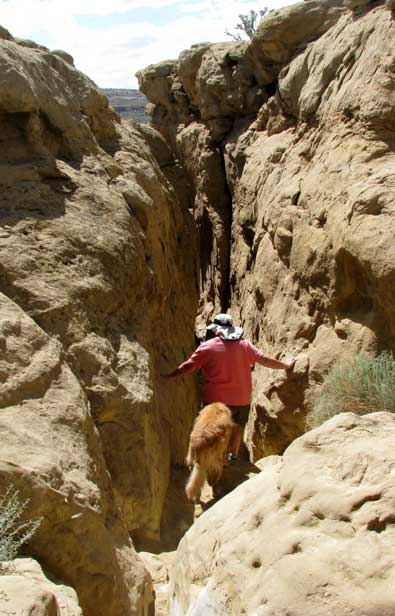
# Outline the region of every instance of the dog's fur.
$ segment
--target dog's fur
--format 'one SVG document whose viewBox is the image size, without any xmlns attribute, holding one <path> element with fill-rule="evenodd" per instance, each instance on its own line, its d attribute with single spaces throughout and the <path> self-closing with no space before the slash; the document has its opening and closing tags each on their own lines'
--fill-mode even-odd
<svg viewBox="0 0 395 616">
<path fill-rule="evenodd" d="M 228 448 L 234 426 L 230 409 L 222 403 L 212 403 L 202 409 L 195 421 L 191 435 L 186 463 L 192 470 L 186 485 L 186 494 L 189 500 L 196 502 L 200 500 L 201 489 L 206 479 L 213 488 L 214 496 L 216 486 L 222 475 L 224 463 L 227 459 Z"/>
</svg>

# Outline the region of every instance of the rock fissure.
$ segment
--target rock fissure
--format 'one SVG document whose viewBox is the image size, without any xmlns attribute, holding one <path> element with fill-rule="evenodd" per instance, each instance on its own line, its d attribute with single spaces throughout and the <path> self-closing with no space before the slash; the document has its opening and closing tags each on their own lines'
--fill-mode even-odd
<svg viewBox="0 0 395 616">
<path fill-rule="evenodd" d="M 393 531 L 393 498 L 383 480 L 393 467 L 392 416 L 377 414 L 359 418 L 347 413 L 318 428 L 319 448 L 305 432 L 326 372 L 342 358 L 395 349 L 394 162 L 394 35 L 390 10 L 366 0 L 310 0 L 266 15 L 250 43 L 197 44 L 177 59 L 142 69 L 138 80 L 150 103 L 150 126 L 121 122 L 93 83 L 76 70 L 69 55 L 15 39 L 0 28 L 1 115 L 0 222 L 0 376 L 1 490 L 14 483 L 44 523 L 27 548 L 50 572 L 73 586 L 71 613 L 89 616 L 145 616 L 154 612 L 150 571 L 158 583 L 157 614 L 299 614 L 310 613 L 314 604 L 322 615 L 369 608 L 373 616 L 392 609 L 388 583 L 394 570 L 384 544 Z M 183 465 L 193 418 L 199 406 L 198 382 L 191 377 L 178 383 L 160 378 L 189 356 L 214 313 L 228 310 L 255 344 L 272 357 L 298 356 L 293 373 L 284 375 L 257 366 L 253 373 L 254 394 L 245 439 L 253 463 L 243 460 L 226 470 L 223 483 L 224 501 L 214 502 L 209 488 L 196 508 L 183 495 L 187 471 Z M 69 591 L 48 586 L 34 565 L 24 565 L 60 606 Z M 349 595 L 343 583 L 348 575 L 361 592 Z M 280 494 L 290 494 L 287 505 L 280 507 Z M 361 475 L 359 451 L 367 452 Z M 152 551 L 138 555 L 132 545 Z"/>
<path fill-rule="evenodd" d="M 230 307 L 231 303 L 231 241 L 229 236 L 229 242 L 227 252 L 227 263 L 224 269 L 225 285 L 223 292 L 221 304 L 221 312 L 227 312 Z M 232 196 L 226 177 L 226 169 L 224 153 L 220 148 L 222 173 L 223 173 L 225 180 L 225 187 L 229 211 L 228 226 L 231 234 L 233 223 L 233 207 Z"/>
</svg>

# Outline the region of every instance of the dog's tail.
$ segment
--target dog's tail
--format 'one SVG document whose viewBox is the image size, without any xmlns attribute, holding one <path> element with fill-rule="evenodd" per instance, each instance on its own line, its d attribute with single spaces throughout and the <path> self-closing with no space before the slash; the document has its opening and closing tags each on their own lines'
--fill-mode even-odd
<svg viewBox="0 0 395 616">
<path fill-rule="evenodd" d="M 191 442 L 190 441 L 187 455 L 185 461 L 186 465 L 191 469 L 194 463 L 194 453 L 193 451 Z"/>
<path fill-rule="evenodd" d="M 197 502 L 200 498 L 201 490 L 206 478 L 206 472 L 204 467 L 196 461 L 195 461 L 193 465 L 192 471 L 187 482 L 185 490 L 188 499 Z"/>
</svg>

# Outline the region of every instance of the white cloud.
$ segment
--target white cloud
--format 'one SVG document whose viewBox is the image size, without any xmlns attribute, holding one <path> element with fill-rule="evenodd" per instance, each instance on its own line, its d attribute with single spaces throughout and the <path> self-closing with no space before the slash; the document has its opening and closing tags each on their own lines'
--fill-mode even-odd
<svg viewBox="0 0 395 616">
<path fill-rule="evenodd" d="M 45 18 L 46 11 L 56 10 L 59 14 L 80 15 L 92 14 L 93 15 L 104 16 L 123 12 L 137 8 L 162 8 L 168 6 L 179 4 L 179 0 L 68 0 L 65 2 L 62 0 L 0 0 L 2 15 L 7 13 L 7 9 L 12 13 L 18 13 L 28 11 L 38 12 Z"/>
<path fill-rule="evenodd" d="M 172 58 L 177 58 L 180 52 L 196 42 L 230 40 L 224 33 L 225 29 L 233 31 L 240 13 L 247 13 L 250 9 L 258 10 L 262 8 L 262 1 L 237 0 L 121 0 L 21 0 L 0 0 L 0 23 L 15 36 L 23 38 L 32 38 L 53 48 L 62 48 L 73 55 L 77 67 L 88 75 L 101 87 L 137 87 L 135 72 L 149 64 Z M 162 26 L 155 18 L 155 11 L 149 9 L 166 9 L 168 17 L 174 15 L 172 20 Z M 138 8 L 139 21 L 127 23 L 127 12 Z M 281 5 L 290 4 L 293 0 L 271 0 L 268 8 L 276 8 Z M 99 18 L 107 17 L 108 21 L 102 19 L 89 28 L 89 15 Z M 111 26 L 111 18 L 117 15 L 116 23 Z M 142 9 L 148 10 L 142 21 Z M 125 22 L 120 24 L 121 16 L 125 14 Z M 105 24 L 97 28 L 98 23 Z"/>
</svg>

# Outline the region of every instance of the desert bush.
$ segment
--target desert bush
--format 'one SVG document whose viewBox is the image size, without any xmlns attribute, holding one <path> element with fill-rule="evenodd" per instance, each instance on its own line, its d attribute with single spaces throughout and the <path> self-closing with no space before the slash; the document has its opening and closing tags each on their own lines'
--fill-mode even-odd
<svg viewBox="0 0 395 616">
<path fill-rule="evenodd" d="M 331 370 L 325 379 L 322 391 L 310 418 L 310 427 L 317 426 L 338 413 L 350 411 L 360 415 L 377 411 L 384 411 L 395 412 L 395 361 L 391 354 L 384 352 L 376 357 L 372 357 L 362 354 L 358 355 L 351 361 L 342 361 Z"/>
<path fill-rule="evenodd" d="M 269 8 L 266 7 L 258 12 L 252 10 L 247 14 L 239 14 L 239 21 L 235 27 L 238 32 L 231 33 L 226 28 L 225 33 L 226 35 L 231 37 L 234 41 L 240 41 L 244 40 L 244 35 L 247 35 L 248 39 L 252 39 L 256 31 L 259 20 L 266 16 Z"/>
<path fill-rule="evenodd" d="M 0 562 L 12 560 L 16 557 L 21 546 L 32 537 L 41 523 L 41 519 L 25 520 L 21 521 L 22 514 L 26 510 L 29 500 L 21 500 L 17 490 L 10 486 L 0 498 Z"/>
</svg>

